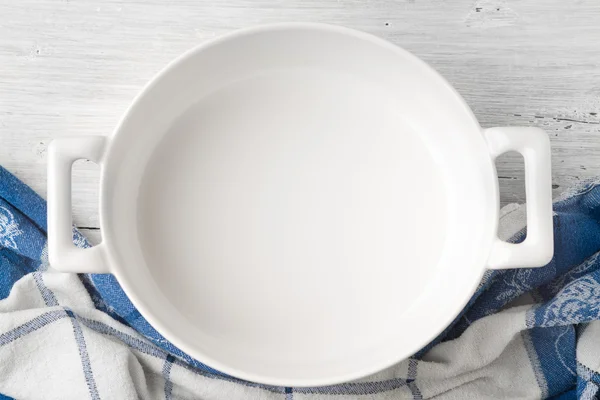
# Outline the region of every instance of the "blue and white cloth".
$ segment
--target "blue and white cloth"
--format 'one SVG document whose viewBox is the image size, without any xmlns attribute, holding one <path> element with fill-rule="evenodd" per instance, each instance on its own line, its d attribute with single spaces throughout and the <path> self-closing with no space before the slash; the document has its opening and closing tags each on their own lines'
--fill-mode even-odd
<svg viewBox="0 0 600 400">
<path fill-rule="evenodd" d="M 600 184 L 589 182 L 565 195 L 554 204 L 555 258 L 544 268 L 488 272 L 466 309 L 436 341 L 411 358 L 375 375 L 351 383 L 319 388 L 297 388 L 271 387 L 242 381 L 224 375 L 192 359 L 163 338 L 140 316 L 112 275 L 79 275 L 54 272 L 48 269 L 46 246 L 46 202 L 0 166 L 0 394 L 0 399 L 278 399 L 430 399 L 540 399 L 594 399 L 600 396 Z M 517 242 L 525 236 L 524 207 L 513 205 L 502 210 L 501 236 Z M 87 241 L 75 230 L 74 241 L 81 246 L 88 246 Z"/>
</svg>

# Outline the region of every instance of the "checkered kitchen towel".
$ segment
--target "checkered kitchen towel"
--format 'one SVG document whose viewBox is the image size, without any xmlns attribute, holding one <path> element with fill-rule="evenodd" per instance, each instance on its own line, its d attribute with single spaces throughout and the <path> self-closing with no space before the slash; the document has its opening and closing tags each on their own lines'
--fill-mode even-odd
<svg viewBox="0 0 600 400">
<path fill-rule="evenodd" d="M 296 388 L 270 387 L 242 381 L 221 374 L 187 356 L 159 335 L 135 309 L 111 275 L 75 275 L 49 271 L 46 254 L 46 208 L 43 200 L 0 166 L 0 335 L 0 394 L 0 398 L 35 399 L 344 399 L 354 398 L 383 399 L 402 398 L 479 399 L 598 398 L 600 384 L 600 184 L 591 182 L 565 195 L 555 203 L 555 259 L 543 268 L 488 272 L 472 300 L 454 324 L 433 343 L 410 359 L 377 374 L 359 381 L 321 388 Z M 520 205 L 503 208 L 501 235 L 517 242 L 524 235 L 524 209 Z M 75 231 L 73 240 L 81 246 L 87 246 L 85 239 Z"/>
</svg>

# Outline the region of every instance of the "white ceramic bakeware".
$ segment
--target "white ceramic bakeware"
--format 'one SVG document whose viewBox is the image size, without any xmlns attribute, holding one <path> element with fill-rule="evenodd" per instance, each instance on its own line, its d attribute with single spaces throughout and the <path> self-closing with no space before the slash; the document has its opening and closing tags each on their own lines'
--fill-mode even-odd
<svg viewBox="0 0 600 400">
<path fill-rule="evenodd" d="M 465 306 L 486 268 L 535 267 L 549 262 L 553 252 L 549 139 L 539 128 L 481 128 L 467 104 L 443 78 L 415 56 L 377 37 L 346 28 L 316 24 L 277 24 L 242 30 L 208 42 L 179 57 L 149 83 L 132 104 L 112 136 L 86 136 L 56 139 L 49 148 L 49 253 L 51 265 L 62 272 L 113 273 L 140 312 L 165 337 L 193 357 L 228 374 L 248 380 L 277 385 L 304 386 L 332 384 L 368 375 L 410 356 L 440 333 Z M 499 188 L 493 159 L 510 150 L 521 152 L 525 159 L 528 224 L 527 238 L 522 244 L 508 244 L 497 239 Z M 101 166 L 100 218 L 103 243 L 88 250 L 72 246 L 70 168 L 74 160 L 82 158 L 92 159 Z"/>
</svg>

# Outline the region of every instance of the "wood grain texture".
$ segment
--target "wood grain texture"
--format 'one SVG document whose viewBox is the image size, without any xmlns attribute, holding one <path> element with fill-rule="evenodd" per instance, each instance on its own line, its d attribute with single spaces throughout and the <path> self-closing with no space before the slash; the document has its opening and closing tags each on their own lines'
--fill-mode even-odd
<svg viewBox="0 0 600 400">
<path fill-rule="evenodd" d="M 145 83 L 167 63 L 186 50 L 210 38 L 234 29 L 262 23 L 288 21 L 308 21 L 341 24 L 379 35 L 409 50 L 429 63 L 450 81 L 470 104 L 483 127 L 510 125 L 541 126 L 550 134 L 553 146 L 553 181 L 556 193 L 580 180 L 600 173 L 600 9 L 598 0 L 538 0 L 534 1 L 500 0 L 292 0 L 167 1 L 159 0 L 130 1 L 106 0 L 0 0 L 0 163 L 44 196 L 46 187 L 45 148 L 50 139 L 62 135 L 109 135 L 132 99 Z M 79 226 L 97 227 L 98 169 L 90 163 L 80 162 L 75 171 L 73 200 L 75 220 Z M 503 203 L 524 201 L 523 171 L 519 156 L 506 156 L 498 163 Z"/>
</svg>

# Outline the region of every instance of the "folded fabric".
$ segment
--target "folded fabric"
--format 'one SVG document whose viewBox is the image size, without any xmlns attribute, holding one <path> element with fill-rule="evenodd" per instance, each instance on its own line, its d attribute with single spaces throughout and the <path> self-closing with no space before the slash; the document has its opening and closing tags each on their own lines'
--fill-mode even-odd
<svg viewBox="0 0 600 400">
<path fill-rule="evenodd" d="M 320 388 L 295 388 L 273 387 L 242 381 L 220 373 L 186 355 L 166 340 L 148 324 L 128 299 L 113 276 L 64 274 L 52 271 L 47 262 L 45 201 L 0 166 L 0 340 L 0 398 L 37 399 L 305 399 L 348 398 L 393 399 L 470 399 L 503 398 L 507 399 L 570 398 L 595 399 L 600 393 L 600 212 L 600 185 L 589 181 L 561 197 L 554 205 L 555 258 L 543 268 L 487 272 L 475 295 L 454 323 L 432 343 L 413 357 L 377 374 L 354 382 Z M 526 236 L 524 206 L 511 205 L 502 210 L 500 237 L 517 242 Z M 73 242 L 82 247 L 90 245 L 75 229 Z"/>
</svg>

